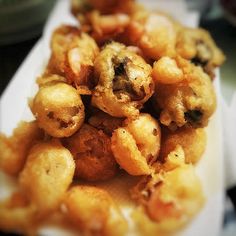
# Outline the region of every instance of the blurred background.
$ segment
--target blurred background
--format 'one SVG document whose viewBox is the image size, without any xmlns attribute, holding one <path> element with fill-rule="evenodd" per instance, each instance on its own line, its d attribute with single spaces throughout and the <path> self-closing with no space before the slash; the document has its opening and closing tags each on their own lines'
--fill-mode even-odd
<svg viewBox="0 0 236 236">
<path fill-rule="evenodd" d="M 1 95 L 19 66 L 37 41 L 42 35 L 43 28 L 46 21 L 57 0 L 5 0 L 0 0 L 0 93 Z M 217 44 L 225 53 L 227 60 L 220 69 L 222 94 L 226 101 L 226 103 L 230 103 L 233 93 L 236 89 L 236 0 L 187 0 L 183 1 L 179 0 L 164 0 L 169 4 L 178 1 L 190 11 L 199 12 L 199 25 L 209 31 L 212 35 Z M 225 230 L 224 235 L 236 235 L 236 222 L 235 211 L 232 210 L 232 203 L 236 208 L 236 186 L 226 189 L 227 196 L 231 201 L 227 200 L 225 207 Z M 180 11 L 175 11 L 177 18 L 181 18 Z M 164 1 L 159 0 L 154 2 L 161 5 Z M 58 0 L 59 1 L 69 1 L 67 0 Z"/>
</svg>

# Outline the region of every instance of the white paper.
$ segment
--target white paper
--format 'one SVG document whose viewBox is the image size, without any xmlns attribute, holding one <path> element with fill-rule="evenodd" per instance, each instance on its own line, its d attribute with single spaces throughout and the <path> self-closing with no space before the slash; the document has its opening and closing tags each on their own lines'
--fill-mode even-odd
<svg viewBox="0 0 236 236">
<path fill-rule="evenodd" d="M 223 133 L 224 146 L 225 168 L 225 182 L 227 189 L 236 185 L 236 146 L 235 142 L 236 138 L 236 92 L 235 92 L 231 101 L 229 105 L 227 105 L 227 104 L 223 98 L 222 99 L 222 103 L 221 103 L 223 111 L 223 117 L 222 121 Z"/>
<path fill-rule="evenodd" d="M 30 112 L 27 106 L 27 98 L 32 95 L 35 88 L 34 82 L 37 75 L 41 73 L 42 69 L 45 64 L 45 60 L 49 55 L 48 47 L 51 33 L 58 24 L 74 21 L 68 10 L 69 8 L 69 1 L 60 0 L 51 15 L 44 31 L 45 33 L 43 39 L 38 42 L 17 72 L 1 99 L 0 107 L 1 111 L 1 130 L 9 135 L 20 119 L 30 119 Z M 205 206 L 197 216 L 180 234 L 186 236 L 191 235 L 218 235 L 221 227 L 223 206 L 223 196 L 224 192 L 223 183 L 223 155 L 222 140 L 221 117 L 220 105 L 217 110 L 213 116 L 207 128 L 208 142 L 207 148 L 202 159 L 197 167 L 197 172 L 202 181 L 206 197 L 206 202 Z M 127 213 L 127 204 L 129 199 L 124 187 L 129 188 L 132 186 L 132 182 L 128 181 L 125 176 L 122 178 L 111 180 L 109 185 L 101 183 L 100 187 L 107 189 L 116 201 L 120 202 L 124 207 L 122 208 L 123 212 Z M 219 81 L 219 74 L 218 74 L 215 80 L 216 92 L 220 96 Z M 0 186 L 7 181 L 0 176 Z M 194 22 L 189 18 L 185 18 L 185 22 Z M 144 2 L 148 5 L 148 1 Z M 195 23 L 192 25 L 196 25 L 196 20 Z M 121 190 L 123 188 L 123 194 Z"/>
</svg>

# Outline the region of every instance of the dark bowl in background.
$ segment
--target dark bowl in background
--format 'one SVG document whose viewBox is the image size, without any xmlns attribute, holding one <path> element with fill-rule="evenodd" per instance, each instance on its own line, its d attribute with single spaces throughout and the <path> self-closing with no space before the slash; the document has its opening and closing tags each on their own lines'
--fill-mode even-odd
<svg viewBox="0 0 236 236">
<path fill-rule="evenodd" d="M 0 3 L 0 45 L 5 45 L 20 42 L 34 37 L 40 34 L 42 30 L 44 24 L 56 0 L 1 0 Z"/>
</svg>

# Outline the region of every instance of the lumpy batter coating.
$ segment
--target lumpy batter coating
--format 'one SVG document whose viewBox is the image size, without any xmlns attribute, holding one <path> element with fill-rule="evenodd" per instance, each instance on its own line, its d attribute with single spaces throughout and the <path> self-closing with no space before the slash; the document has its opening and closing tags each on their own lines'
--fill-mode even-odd
<svg viewBox="0 0 236 236">
<path fill-rule="evenodd" d="M 177 145 L 176 149 L 170 152 L 165 163 L 157 169 L 157 173 L 152 176 L 144 177 L 133 190 L 133 198 L 140 203 L 151 220 L 157 223 L 155 227 L 157 231 L 166 232 L 173 232 L 185 225 L 190 219 L 196 215 L 204 203 L 203 191 L 200 180 L 196 174 L 192 165 L 184 163 L 184 153 L 182 147 Z"/>
<path fill-rule="evenodd" d="M 177 63 L 178 61 L 173 58 L 171 58 L 166 56 L 164 57 L 163 57 L 154 63 L 153 68 L 152 75 L 155 82 L 155 83 L 168 84 L 175 84 L 182 81 L 184 79 L 184 75 L 182 70 Z"/>
<path fill-rule="evenodd" d="M 215 111 L 216 107 L 216 97 L 213 85 L 210 78 L 207 74 L 203 72 L 201 68 L 193 65 L 186 60 L 179 57 L 177 57 L 178 67 L 182 70 L 183 74 L 183 79 L 178 83 L 169 84 L 157 83 L 154 96 L 153 101 L 154 106 L 160 111 L 160 122 L 164 125 L 174 129 L 177 127 L 181 127 L 185 125 L 191 126 L 195 128 L 198 127 L 205 127 L 208 123 L 209 119 Z"/>
<path fill-rule="evenodd" d="M 114 117 L 109 115 L 109 114 L 99 111 L 89 118 L 88 123 L 89 121 L 89 124 L 96 128 L 101 130 L 108 135 L 111 136 L 113 131 L 121 126 L 124 120 L 123 118 Z"/>
<path fill-rule="evenodd" d="M 175 46 L 176 45 L 177 33 L 180 26 L 176 23 L 169 17 L 163 14 L 151 12 L 141 9 L 140 11 L 139 9 L 134 13 L 132 15 L 131 20 L 124 34 L 128 40 L 126 40 L 129 44 L 136 45 L 141 48 L 143 52 L 146 56 L 155 60 L 159 59 L 163 56 L 169 56 L 171 57 L 176 55 L 176 51 Z"/>
<path fill-rule="evenodd" d="M 179 32 L 176 47 L 178 54 L 184 58 L 189 60 L 196 65 L 200 65 L 206 73 L 208 73 L 213 79 L 214 75 L 214 68 L 220 66 L 224 62 L 225 58 L 223 53 L 217 46 L 211 36 L 206 30 L 198 28 L 198 29 L 184 28 Z"/>
<path fill-rule="evenodd" d="M 85 13 L 94 9 L 95 9 L 104 14 L 120 13 L 120 12 L 125 13 L 129 13 L 133 10 L 132 9 L 136 7 L 136 4 L 134 0 L 119 0 L 121 1 L 113 0 L 108 0 L 110 1 L 104 0 L 99 0 L 101 1 L 93 0 L 73 0 L 72 3 L 72 13 L 76 16 L 82 12 L 83 13 Z"/>
<path fill-rule="evenodd" d="M 59 143 L 59 141 L 51 141 L 49 142 L 44 142 L 37 144 L 31 149 L 27 158 L 27 161 L 22 172 L 21 173 L 19 179 L 20 187 L 26 192 L 31 204 L 35 205 L 38 211 L 42 214 L 48 213 L 57 209 L 67 189 L 71 183 L 74 175 L 75 165 L 73 158 L 70 152 Z"/>
<path fill-rule="evenodd" d="M 135 120 L 130 120 L 128 119 L 124 121 L 124 127 L 115 130 L 112 135 L 112 145 L 111 147 L 116 160 L 123 169 L 127 171 L 131 175 L 143 175 L 150 174 L 152 171 L 151 164 L 156 161 L 160 148 L 161 131 L 158 122 L 152 117 L 148 114 L 143 113 Z"/>
<path fill-rule="evenodd" d="M 139 56 L 129 50 L 122 44 L 113 42 L 113 43 L 107 45 L 101 52 L 95 61 L 95 72 L 98 78 L 98 83 L 92 96 L 92 104 L 110 115 L 118 117 L 134 117 L 139 114 L 139 110 L 146 101 L 152 96 L 154 89 L 154 84 L 151 75 L 151 67 Z"/>
<path fill-rule="evenodd" d="M 130 21 L 130 17 L 126 14 L 122 13 L 117 13 L 105 15 L 101 14 L 100 12 L 96 10 L 92 10 L 91 12 L 86 13 L 86 15 L 80 15 L 79 19 L 82 24 L 82 29 L 88 33 L 91 37 L 95 39 L 96 42 L 100 45 L 102 45 L 108 41 L 112 39 L 114 39 L 124 32 L 125 28 L 126 28 Z"/>
<path fill-rule="evenodd" d="M 39 77 L 38 77 L 36 81 L 39 87 L 40 89 L 40 87 L 44 87 L 48 86 L 53 85 L 60 82 L 62 83 L 66 83 L 67 81 L 65 77 L 55 74 L 51 74 L 49 75 L 43 75 Z"/>
<path fill-rule="evenodd" d="M 202 128 L 195 129 L 190 127 L 184 127 L 180 128 L 176 129 L 178 130 L 172 132 L 167 130 L 164 132 L 162 132 L 162 142 L 161 146 L 160 159 L 164 160 L 168 155 L 169 153 L 175 149 L 177 145 L 181 145 L 184 151 L 185 155 L 185 159 L 186 163 L 192 163 L 194 164 L 198 162 L 202 156 L 204 152 L 206 147 L 206 143 L 207 139 L 205 130 Z"/>
<path fill-rule="evenodd" d="M 1 231 L 7 232 L 12 235 L 12 232 L 16 232 L 23 233 L 26 235 L 34 235 L 35 233 L 36 219 L 36 208 L 30 205 L 25 195 L 20 192 L 14 192 L 11 196 L 3 201 L 1 199 L 0 208 L 0 216 L 1 220 L 0 223 L 0 227 Z"/>
<path fill-rule="evenodd" d="M 84 106 L 82 102 L 81 98 L 76 89 L 69 85 L 64 83 L 59 82 L 59 83 L 52 84 L 49 86 L 45 86 L 41 87 L 36 95 L 33 100 L 31 109 L 37 121 L 39 127 L 43 129 L 50 135 L 54 137 L 66 137 L 70 136 L 74 133 L 80 128 L 83 123 L 85 114 L 84 111 Z"/>
<path fill-rule="evenodd" d="M 67 82 L 76 86 L 81 94 L 90 94 L 92 89 L 96 82 L 93 79 L 92 73 L 93 71 L 93 65 L 95 58 L 99 52 L 99 48 L 93 38 L 92 38 L 87 34 L 81 31 L 77 28 L 72 26 L 62 25 L 54 31 L 51 41 L 51 47 L 52 53 L 46 70 L 46 74 L 58 74 L 64 76 L 67 80 Z"/>
<path fill-rule="evenodd" d="M 30 149 L 37 141 L 42 140 L 44 136 L 44 132 L 38 128 L 36 121 L 29 122 L 21 121 L 18 125 L 14 130 L 12 136 L 8 137 L 7 138 L 4 134 L 0 134 L 0 147 L 1 151 L 0 162 L 0 168 L 5 172 L 10 175 L 16 175 L 22 170 L 26 160 L 28 153 Z"/>
<path fill-rule="evenodd" d="M 95 128 L 85 123 L 78 132 L 65 141 L 66 145 L 73 155 L 75 160 L 76 166 L 76 171 L 75 175 L 80 178 L 90 181 L 96 181 L 109 179 L 113 177 L 116 173 L 118 169 L 117 168 L 117 164 L 114 158 L 113 154 L 111 150 L 111 143 L 110 139 L 102 130 L 98 130 Z"/>
<path fill-rule="evenodd" d="M 78 1 L 74 0 L 72 6 L 72 11 L 78 20 L 81 26 L 82 31 L 86 32 L 94 38 L 99 45 L 103 45 L 103 44 L 112 40 L 117 40 L 123 34 L 130 22 L 130 16 L 138 9 L 142 7 L 137 4 L 133 0 L 109 1 L 96 1 L 92 0 L 84 1 Z"/>
<path fill-rule="evenodd" d="M 96 187 L 88 186 L 75 186 L 68 191 L 64 199 L 63 206 L 63 211 L 71 220 L 81 231 L 85 235 L 115 235 L 113 236 L 125 235 L 127 228 L 127 223 L 121 213 L 118 207 L 116 206 L 111 197 L 106 191 Z"/>
</svg>

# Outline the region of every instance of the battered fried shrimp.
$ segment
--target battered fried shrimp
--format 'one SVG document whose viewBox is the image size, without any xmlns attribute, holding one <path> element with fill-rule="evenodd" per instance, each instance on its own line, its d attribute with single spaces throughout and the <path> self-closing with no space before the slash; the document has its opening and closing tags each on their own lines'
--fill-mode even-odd
<svg viewBox="0 0 236 236">
<path fill-rule="evenodd" d="M 126 14 L 122 13 L 118 13 L 106 15 L 101 15 L 100 11 L 94 10 L 90 12 L 89 12 L 85 15 L 81 15 L 79 18 L 80 21 L 82 26 L 82 30 L 90 34 L 96 41 L 100 45 L 115 38 L 116 37 L 120 34 L 123 33 L 130 21 L 130 17 Z"/>
<path fill-rule="evenodd" d="M 159 125 L 157 121 L 152 117 L 148 114 L 143 113 L 135 120 L 128 120 L 128 119 L 124 121 L 125 127 L 116 129 L 113 133 L 111 141 L 112 143 L 111 148 L 118 164 L 131 175 L 143 175 L 150 174 L 152 171 L 151 164 L 156 161 L 160 148 L 160 143 L 161 133 Z"/>
<path fill-rule="evenodd" d="M 19 181 L 21 189 L 26 192 L 31 204 L 36 206 L 38 212 L 45 214 L 57 209 L 67 189 L 71 183 L 73 178 L 75 167 L 74 161 L 72 156 L 69 151 L 60 144 L 59 141 L 49 141 L 51 142 L 40 143 L 34 146 L 30 151 L 25 165 L 23 170 L 20 175 Z"/>
<path fill-rule="evenodd" d="M 27 155 L 29 150 L 33 145 L 33 144 L 42 139 L 44 135 L 42 130 L 38 128 L 35 121 L 30 122 L 26 122 L 22 121 L 18 125 L 14 130 L 12 136 L 8 137 L 7 138 L 4 134 L 0 134 L 0 147 L 1 151 L 0 160 L 0 169 L 10 175 L 17 175 L 22 169 L 26 160 Z"/>
<path fill-rule="evenodd" d="M 66 137 L 70 136 L 74 133 L 80 128 L 83 123 L 85 114 L 84 111 L 84 106 L 82 102 L 81 98 L 76 89 L 69 85 L 64 83 L 58 82 L 60 83 L 53 83 L 48 86 L 44 86 L 40 88 L 38 92 L 34 98 L 31 109 L 37 121 L 39 127 L 43 129 L 50 135 L 54 137 Z"/>
<path fill-rule="evenodd" d="M 46 74 L 58 74 L 64 76 L 70 84 L 74 84 L 78 89 L 81 94 L 90 94 L 92 89 L 96 82 L 93 79 L 92 73 L 94 60 L 98 53 L 99 49 L 95 41 L 88 34 L 81 32 L 78 28 L 71 26 L 62 25 L 54 31 L 51 41 L 51 47 L 52 53 L 46 70 Z"/>
<path fill-rule="evenodd" d="M 158 13 L 151 13 L 146 10 L 138 11 L 131 17 L 131 22 L 127 28 L 125 34 L 131 44 L 139 46 L 142 50 L 145 55 L 155 60 L 159 59 L 163 56 L 171 56 L 169 57 L 175 56 L 176 52 L 175 47 L 178 29 L 180 26 L 176 23 L 169 17 L 165 15 Z"/>
<path fill-rule="evenodd" d="M 166 232 L 175 231 L 187 223 L 194 217 L 204 204 L 204 199 L 203 192 L 200 180 L 196 174 L 192 165 L 188 164 L 184 164 L 184 154 L 183 149 L 181 152 L 181 146 L 178 146 L 168 157 L 166 166 L 159 170 L 158 176 L 154 179 L 150 177 L 142 180 L 135 188 L 133 197 L 142 204 L 146 212 L 151 220 L 157 222 L 156 229 Z M 145 186 L 145 181 L 147 182 Z"/>
<path fill-rule="evenodd" d="M 98 77 L 98 83 L 92 96 L 92 104 L 112 116 L 119 117 L 137 117 L 139 110 L 146 101 L 152 96 L 154 89 L 154 84 L 151 75 L 151 68 L 141 57 L 130 51 L 123 45 L 118 43 L 113 42 L 113 43 L 107 45 L 101 52 L 95 61 L 95 72 Z"/>
<path fill-rule="evenodd" d="M 172 171 L 168 172 L 164 175 L 164 179 L 162 183 L 157 187 L 155 191 L 151 196 L 147 206 L 147 211 L 151 219 L 157 222 L 161 222 L 165 228 L 169 231 L 168 226 L 170 222 L 173 222 L 172 229 L 173 230 L 177 229 L 188 222 L 201 208 L 203 204 L 204 200 L 201 184 L 199 178 L 195 174 L 193 167 L 188 165 L 180 167 L 182 168 L 177 168 Z"/>
<path fill-rule="evenodd" d="M 152 76 L 153 76 L 155 83 L 170 84 L 174 84 L 180 82 L 184 79 L 183 71 L 178 66 L 176 60 L 173 59 L 169 57 L 162 57 L 162 58 L 155 62 L 153 66 Z"/>
<path fill-rule="evenodd" d="M 216 107 L 216 98 L 214 89 L 210 79 L 208 75 L 204 73 L 200 67 L 195 66 L 186 60 L 179 57 L 175 58 L 178 62 L 180 67 L 184 74 L 184 78 L 181 82 L 172 84 L 163 84 L 159 83 L 156 87 L 155 93 L 153 101 L 155 106 L 160 110 L 160 121 L 163 125 L 167 126 L 172 129 L 186 125 L 189 125 L 193 127 L 205 127 L 207 124 L 209 119 L 214 112 Z"/>
<path fill-rule="evenodd" d="M 185 58 L 189 60 L 196 65 L 200 65 L 204 70 L 207 73 L 213 78 L 214 76 L 214 68 L 220 66 L 224 62 L 225 58 L 223 53 L 216 45 L 210 34 L 204 29 L 200 29 L 182 28 L 178 36 L 176 47 L 178 54 Z"/>
<path fill-rule="evenodd" d="M 109 137 L 105 134 L 104 134 L 102 130 L 98 130 L 90 125 L 84 124 L 78 132 L 65 141 L 66 145 L 73 155 L 75 160 L 76 166 L 76 170 L 75 175 L 80 178 L 90 181 L 96 181 L 109 179 L 113 177 L 116 173 L 118 169 L 117 165 L 112 153 L 111 148 L 111 142 Z"/>
<path fill-rule="evenodd" d="M 99 113 L 95 113 L 92 117 L 90 117 L 88 121 L 90 125 L 91 125 L 96 128 L 103 131 L 106 134 L 110 136 L 111 136 L 113 131 L 122 125 L 122 123 L 124 119 L 122 118 L 113 117 L 107 114 L 108 113 L 101 112 L 97 112 Z"/>
<path fill-rule="evenodd" d="M 63 206 L 63 211 L 68 217 L 81 231 L 83 235 L 106 235 L 104 236 L 112 235 L 116 236 L 121 235 L 125 235 L 127 228 L 127 223 L 124 218 L 119 209 L 115 204 L 110 196 L 106 191 L 96 187 L 88 186 L 77 186 L 70 189 L 64 199 Z"/>
<path fill-rule="evenodd" d="M 185 155 L 185 159 L 186 163 L 192 163 L 194 164 L 198 162 L 202 156 L 205 150 L 206 146 L 206 134 L 204 129 L 202 128 L 194 129 L 190 127 L 182 127 L 173 132 L 169 131 L 162 132 L 162 139 L 160 155 L 160 159 L 165 160 L 169 153 L 175 149 L 177 145 L 181 145 L 184 151 Z"/>
</svg>

